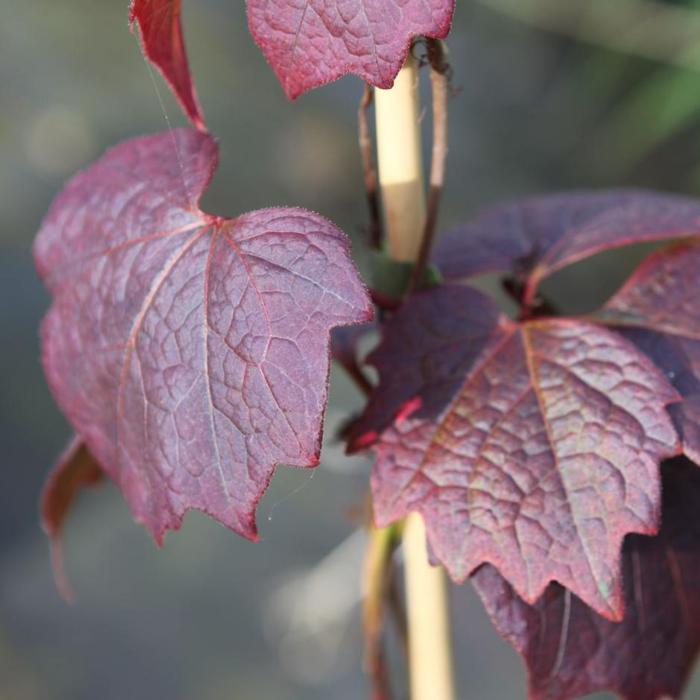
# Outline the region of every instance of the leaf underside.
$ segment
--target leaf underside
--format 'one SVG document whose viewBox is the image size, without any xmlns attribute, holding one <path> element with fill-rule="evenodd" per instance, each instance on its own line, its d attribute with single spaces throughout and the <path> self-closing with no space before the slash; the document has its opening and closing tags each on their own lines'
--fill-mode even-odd
<svg viewBox="0 0 700 700">
<path fill-rule="evenodd" d="M 339 229 L 319 215 L 299 209 L 265 209 L 229 219 L 203 214 L 197 203 L 216 166 L 217 146 L 209 135 L 186 129 L 124 142 L 69 182 L 53 203 L 35 242 L 35 262 L 54 300 L 42 327 L 42 360 L 55 399 L 104 471 L 120 486 L 134 514 L 160 543 L 167 529 L 178 528 L 187 509 L 198 508 L 245 537 L 256 538 L 255 509 L 278 462 L 303 467 L 318 464 L 329 364 L 329 334 L 332 327 L 368 321 L 372 314 L 370 301 L 349 257 L 347 239 Z"/>
<path fill-rule="evenodd" d="M 493 567 L 486 566 L 477 571 L 472 579 L 498 631 L 519 651 L 528 667 L 531 700 L 565 700 L 604 690 L 615 691 L 626 700 L 655 700 L 680 697 L 700 646 L 700 520 L 697 516 L 700 509 L 700 471 L 695 464 L 681 458 L 664 464 L 663 495 L 664 522 L 657 537 L 629 536 L 623 548 L 626 613 L 624 622 L 614 623 L 598 615 L 573 594 L 554 583 L 533 606 L 524 603 Z"/>
</svg>

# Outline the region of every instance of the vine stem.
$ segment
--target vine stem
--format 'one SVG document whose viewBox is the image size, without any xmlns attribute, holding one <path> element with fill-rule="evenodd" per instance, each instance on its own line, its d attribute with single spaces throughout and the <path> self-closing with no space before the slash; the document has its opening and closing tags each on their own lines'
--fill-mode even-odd
<svg viewBox="0 0 700 700">
<path fill-rule="evenodd" d="M 406 586 L 406 605 L 408 616 L 408 630 L 411 695 L 412 700 L 453 700 L 455 696 L 453 678 L 448 594 L 444 571 L 441 567 L 432 567 L 428 560 L 425 529 L 422 517 L 416 513 L 411 513 L 405 521 L 403 538 Z"/>
<path fill-rule="evenodd" d="M 445 176 L 448 145 L 448 108 L 450 72 L 443 41 L 429 39 L 427 42 L 432 90 L 433 136 L 427 211 L 421 243 L 416 261 L 406 291 L 407 296 L 419 289 L 422 283 L 429 260 L 436 229 Z"/>
<path fill-rule="evenodd" d="M 379 179 L 385 216 L 388 253 L 398 261 L 413 262 L 419 259 L 426 222 L 426 210 L 420 137 L 420 111 L 418 95 L 418 67 L 415 59 L 410 55 L 391 89 L 375 91 L 375 105 Z M 420 515 L 412 514 L 406 519 L 403 540 L 405 567 L 411 700 L 454 700 L 452 664 L 447 589 L 443 569 L 431 566 L 427 557 L 424 525 Z"/>
<path fill-rule="evenodd" d="M 380 249 L 383 236 L 381 217 L 381 210 L 377 184 L 377 177 L 373 154 L 373 146 L 370 131 L 368 112 L 374 98 L 374 88 L 366 83 L 358 110 L 358 139 L 362 161 L 366 196 L 370 218 L 370 226 L 369 237 L 371 247 L 376 250 Z"/>
<path fill-rule="evenodd" d="M 395 548 L 400 540 L 400 526 L 395 525 L 385 528 L 370 527 L 368 544 L 365 559 L 363 625 L 365 644 L 365 667 L 372 680 L 373 700 L 390 700 L 392 696 L 384 649 L 382 642 L 382 635 L 385 622 L 385 609 L 391 593 L 392 571 L 392 556 Z"/>
</svg>

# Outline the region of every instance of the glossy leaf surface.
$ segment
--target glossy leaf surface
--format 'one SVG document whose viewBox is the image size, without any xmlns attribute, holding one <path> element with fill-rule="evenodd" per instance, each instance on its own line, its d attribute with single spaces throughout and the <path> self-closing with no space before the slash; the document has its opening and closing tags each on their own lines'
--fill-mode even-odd
<svg viewBox="0 0 700 700">
<path fill-rule="evenodd" d="M 619 334 L 588 322 L 569 319 L 545 319 L 517 324 L 501 316 L 489 298 L 469 287 L 445 286 L 415 295 L 385 327 L 382 341 L 371 360 L 380 373 L 380 385 L 354 432 L 351 448 L 373 445 L 377 457 L 372 479 L 376 522 L 381 527 L 416 510 L 425 517 L 431 549 L 455 580 L 462 581 L 483 562 L 493 563 L 526 601 L 534 603 L 552 580 L 564 584 L 604 616 L 619 619 L 623 612 L 620 549 L 625 534 L 656 532 L 660 502 L 658 466 L 661 459 L 678 453 L 678 440 L 665 406 L 679 397 L 655 365 Z"/>
<path fill-rule="evenodd" d="M 458 279 L 489 272 L 510 273 L 524 283 L 526 296 L 532 297 L 540 281 L 557 270 L 599 252 L 635 243 L 700 236 L 700 202 L 678 196 L 646 191 L 618 190 L 605 192 L 578 192 L 545 196 L 518 201 L 485 211 L 465 226 L 452 230 L 439 239 L 435 248 L 434 261 L 446 279 Z"/>
<path fill-rule="evenodd" d="M 182 6 L 181 0 L 132 0 L 129 12 L 130 23 L 137 24 L 141 38 L 143 50 L 147 59 L 156 66 L 173 91 L 184 112 L 197 128 L 205 131 L 205 122 L 189 67 L 183 34 L 181 18 Z"/>
<path fill-rule="evenodd" d="M 573 594 L 558 585 L 551 585 L 533 607 L 524 603 L 492 566 L 483 567 L 473 577 L 474 583 L 499 632 L 521 653 L 528 667 L 531 700 L 566 700 L 602 690 L 615 691 L 626 700 L 656 700 L 679 697 L 700 645 L 700 470 L 687 460 L 678 459 L 664 465 L 663 496 L 663 523 L 658 537 L 630 536 L 625 542 L 623 555 L 626 613 L 623 623 L 614 623 L 598 615 Z"/>
<path fill-rule="evenodd" d="M 120 486 L 134 513 L 159 542 L 168 528 L 178 528 L 187 509 L 198 508 L 246 537 L 256 537 L 255 510 L 277 463 L 315 467 L 319 458 L 321 423 L 327 396 L 330 328 L 365 321 L 372 316 L 370 302 L 348 255 L 348 242 L 343 233 L 323 217 L 301 209 L 266 209 L 228 220 L 203 213 L 197 203 L 216 166 L 217 148 L 213 138 L 191 129 L 126 141 L 69 182 L 53 204 L 36 240 L 36 265 L 55 298 L 42 327 L 43 365 L 56 400 L 101 466 Z"/>
<path fill-rule="evenodd" d="M 352 72 L 373 86 L 389 88 L 406 58 L 412 38 L 421 35 L 434 38 L 445 38 L 450 30 L 455 0 L 346 0 L 330 2 L 326 0 L 248 0 L 247 5 L 250 31 L 277 75 L 287 95 L 292 99 L 304 92 Z"/>
<path fill-rule="evenodd" d="M 664 371 L 683 399 L 682 403 L 674 405 L 670 409 L 683 443 L 684 452 L 696 463 L 700 463 L 700 287 L 697 282 L 700 271 L 700 243 L 688 243 L 674 246 L 651 255 L 597 316 L 614 326 L 630 339 Z"/>
</svg>

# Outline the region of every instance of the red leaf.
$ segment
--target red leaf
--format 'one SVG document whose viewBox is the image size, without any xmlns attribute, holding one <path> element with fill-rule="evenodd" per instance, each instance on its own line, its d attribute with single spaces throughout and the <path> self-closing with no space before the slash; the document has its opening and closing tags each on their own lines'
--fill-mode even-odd
<svg viewBox="0 0 700 700">
<path fill-rule="evenodd" d="M 451 231 L 438 240 L 433 259 L 446 279 L 458 279 L 488 272 L 512 273 L 525 284 L 525 297 L 532 298 L 539 283 L 553 272 L 596 253 L 636 243 L 685 237 L 700 236 L 700 202 L 672 195 L 643 191 L 620 190 L 600 193 L 578 192 L 522 200 L 485 211 L 469 224 Z"/>
<path fill-rule="evenodd" d="M 194 84 L 191 77 L 181 23 L 181 0 L 131 0 L 129 20 L 132 25 L 136 22 L 139 28 L 144 53 L 148 60 L 156 66 L 172 89 L 184 112 L 196 127 L 202 131 L 206 130 L 203 112 L 199 104 Z"/>
<path fill-rule="evenodd" d="M 450 29 L 456 0 L 346 0 L 341 4 L 315 0 L 300 3 L 295 0 L 248 0 L 247 8 L 250 31 L 280 80 L 288 98 L 293 99 L 305 92 L 352 72 L 376 87 L 390 88 L 406 58 L 413 38 L 421 35 L 433 38 L 445 38 Z M 198 128 L 204 130 L 204 120 L 190 75 L 180 21 L 181 0 L 131 0 L 130 19 L 139 23 L 145 54 L 159 69 L 172 88 L 187 115 Z"/>
<path fill-rule="evenodd" d="M 595 317 L 614 326 L 631 340 L 663 370 L 683 398 L 683 402 L 670 408 L 683 442 L 684 452 L 694 461 L 700 464 L 700 294 L 698 290 L 698 273 L 700 269 L 700 242 L 676 245 L 651 255 Z"/>
<path fill-rule="evenodd" d="M 501 316 L 489 298 L 468 287 L 446 286 L 417 295 L 386 325 L 383 340 L 371 360 L 380 372 L 380 385 L 354 432 L 352 449 L 375 443 L 377 458 L 372 480 L 377 525 L 383 526 L 416 510 L 425 517 L 431 548 L 456 581 L 461 581 L 485 561 L 494 564 L 527 602 L 535 602 L 551 580 L 561 582 L 603 615 L 618 619 L 624 613 L 618 554 L 624 536 L 630 532 L 655 533 L 658 523 L 659 493 L 658 461 L 679 452 L 677 437 L 664 406 L 679 398 L 660 371 L 626 339 L 597 325 L 569 319 L 537 320 L 518 325 Z"/>
<path fill-rule="evenodd" d="M 663 524 L 658 537 L 631 536 L 625 540 L 623 559 L 625 586 L 626 614 L 623 623 L 613 623 L 596 614 L 576 597 L 558 585 L 551 585 L 535 605 L 529 606 L 520 599 L 494 568 L 486 565 L 474 575 L 473 581 L 498 630 L 522 655 L 528 667 L 531 700 L 564 700 L 603 690 L 615 691 L 627 700 L 655 700 L 680 697 L 700 645 L 700 520 L 697 516 L 700 505 L 700 470 L 688 461 L 676 460 L 664 466 L 663 497 Z"/>
<path fill-rule="evenodd" d="M 288 98 L 293 99 L 308 90 L 322 85 L 349 73 L 354 73 L 367 82 L 381 88 L 389 88 L 406 58 L 412 38 L 419 35 L 435 38 L 445 38 L 450 30 L 455 0 L 345 0 L 339 3 L 322 0 L 247 0 L 248 16 L 250 31 L 280 80 Z"/>
<path fill-rule="evenodd" d="M 203 213 L 196 204 L 216 165 L 217 151 L 213 138 L 190 129 L 126 141 L 71 181 L 53 203 L 35 243 L 36 264 L 55 298 L 42 327 L 43 364 L 56 400 L 102 467 L 119 484 L 134 513 L 160 543 L 167 528 L 178 528 L 187 509 L 198 508 L 246 537 L 256 538 L 255 509 L 278 461 L 297 466 L 316 466 L 319 457 L 321 421 L 326 402 L 330 328 L 365 321 L 372 316 L 370 301 L 349 258 L 346 236 L 322 216 L 298 209 L 266 209 L 228 220 Z"/>
<path fill-rule="evenodd" d="M 42 527 L 51 540 L 52 562 L 56 584 L 63 597 L 70 602 L 73 598 L 72 591 L 63 566 L 61 550 L 61 537 L 65 521 L 72 505 L 81 489 L 95 484 L 102 479 L 102 471 L 79 437 L 74 437 L 54 467 L 44 486 L 41 502 L 41 517 Z"/>
</svg>

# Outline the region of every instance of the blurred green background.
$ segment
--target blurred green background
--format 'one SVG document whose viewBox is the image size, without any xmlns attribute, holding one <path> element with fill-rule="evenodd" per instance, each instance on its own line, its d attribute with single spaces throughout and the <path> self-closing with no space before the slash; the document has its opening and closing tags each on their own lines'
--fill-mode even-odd
<svg viewBox="0 0 700 700">
<path fill-rule="evenodd" d="M 346 459 L 333 437 L 347 412 L 358 409 L 361 400 L 344 376 L 334 371 L 323 461 L 316 472 L 281 469 L 259 511 L 262 542 L 253 546 L 195 513 L 160 551 L 133 522 L 117 490 L 107 485 L 83 496 L 71 519 L 66 537 L 66 562 L 79 598 L 72 608 L 61 602 L 52 584 L 46 542 L 38 526 L 37 500 L 42 480 L 70 433 L 46 389 L 38 361 L 37 327 L 49 301 L 31 267 L 30 244 L 50 201 L 67 177 L 120 139 L 168 128 L 154 85 L 158 86 L 172 125 L 184 123 L 160 78 L 153 81 L 126 23 L 126 0 L 0 0 L 0 446 L 0 699 L 5 700 L 146 700 L 279 700 L 354 699 L 368 697 L 362 673 L 358 602 L 362 536 L 353 533 L 366 486 L 368 462 Z M 700 2 L 621 0 L 459 0 L 449 47 L 458 92 L 451 104 L 451 143 L 442 227 L 464 220 L 480 206 L 509 197 L 573 187 L 639 185 L 693 194 L 700 194 Z M 306 206 L 335 219 L 359 243 L 366 218 L 355 130 L 361 83 L 351 76 L 289 104 L 246 29 L 242 0 L 185 0 L 185 23 L 191 61 L 209 124 L 221 140 L 221 167 L 204 202 L 207 209 L 226 215 L 278 203 Z M 454 591 L 455 645 L 461 698 L 504 700 L 525 698 L 525 674 L 515 653 L 497 638 L 468 585 Z M 641 253 L 603 256 L 551 282 L 564 306 L 576 310 L 587 293 L 610 291 Z M 686 695 L 700 699 L 700 676 Z"/>
</svg>

